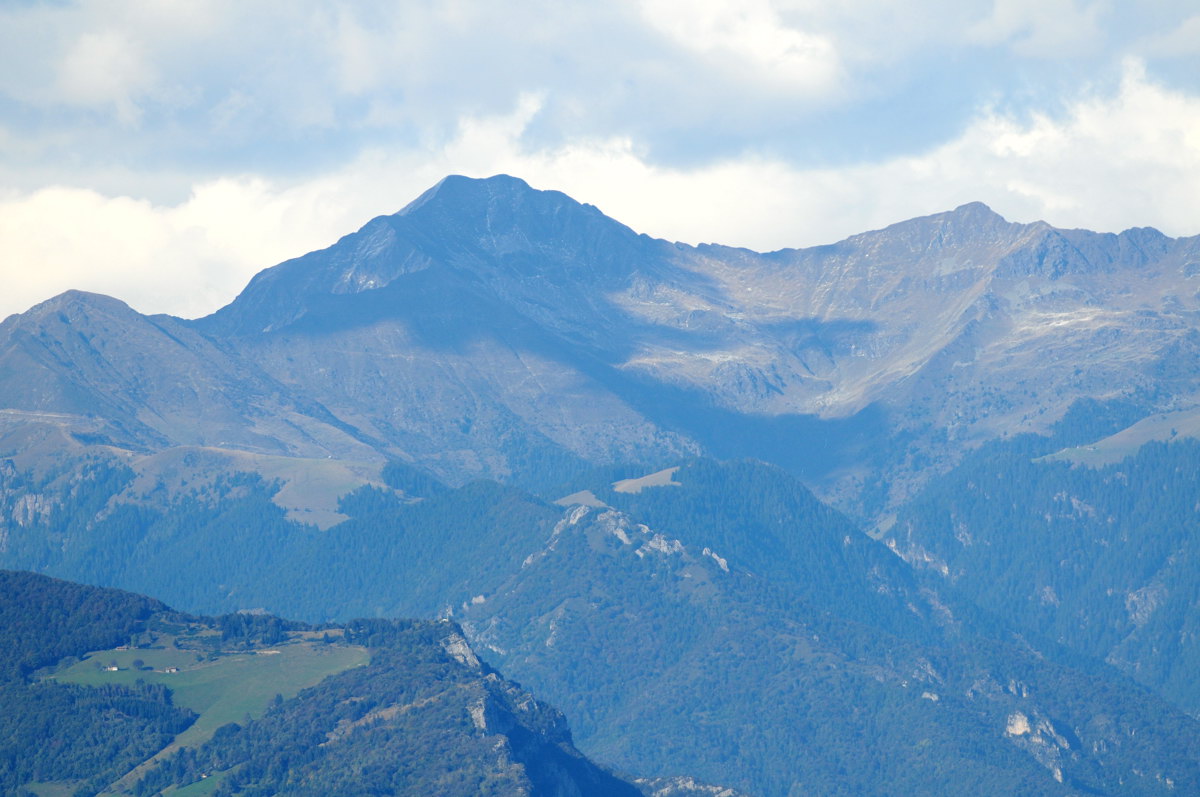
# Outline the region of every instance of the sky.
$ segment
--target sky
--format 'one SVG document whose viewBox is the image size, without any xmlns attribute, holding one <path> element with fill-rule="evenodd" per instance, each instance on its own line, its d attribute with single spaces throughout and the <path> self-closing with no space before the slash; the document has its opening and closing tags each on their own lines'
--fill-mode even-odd
<svg viewBox="0 0 1200 797">
<path fill-rule="evenodd" d="M 329 244 L 376 216 L 395 212 L 447 174 L 520 176 L 537 188 L 558 189 L 649 235 L 693 243 L 716 242 L 762 250 L 823 244 L 905 219 L 981 200 L 1010 220 L 1111 231 L 1150 225 L 1176 237 L 1200 234 L 1200 7 L 1192 0 L 610 0 L 599 2 L 455 0 L 339 3 L 290 0 L 98 0 L 84 2 L 0 0 L 0 319 L 71 288 L 116 295 L 141 312 L 200 317 L 230 301 L 256 271 Z"/>
</svg>

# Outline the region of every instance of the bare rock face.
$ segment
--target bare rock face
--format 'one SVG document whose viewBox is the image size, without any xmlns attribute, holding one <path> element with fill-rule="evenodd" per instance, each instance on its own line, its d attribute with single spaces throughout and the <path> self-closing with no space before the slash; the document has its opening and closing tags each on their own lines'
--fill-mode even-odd
<svg viewBox="0 0 1200 797">
<path fill-rule="evenodd" d="M 332 246 L 261 272 L 232 304 L 199 321 L 140 316 L 115 299 L 68 293 L 0 324 L 0 408 L 59 415 L 120 447 L 211 446 L 266 454 L 379 462 L 392 457 L 414 462 L 455 483 L 481 476 L 535 483 L 589 463 L 666 461 L 693 452 L 766 458 L 797 470 L 845 505 L 886 468 L 890 482 L 874 512 L 898 501 L 929 471 L 953 465 L 963 450 L 1005 433 L 1046 429 L 1078 398 L 1131 399 L 1153 412 L 1196 405 L 1198 239 L 1171 239 L 1145 228 L 1114 235 L 1009 223 L 979 203 L 854 236 L 833 245 L 765 254 L 716 246 L 691 247 L 645 237 L 558 192 L 534 190 L 519 179 L 502 176 L 481 180 L 449 176 L 396 215 L 379 217 Z"/>
</svg>

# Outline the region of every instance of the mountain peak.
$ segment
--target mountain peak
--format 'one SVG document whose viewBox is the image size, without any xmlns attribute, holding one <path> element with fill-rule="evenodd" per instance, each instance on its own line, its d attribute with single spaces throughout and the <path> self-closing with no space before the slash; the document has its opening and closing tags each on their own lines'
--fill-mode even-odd
<svg viewBox="0 0 1200 797">
<path fill-rule="evenodd" d="M 127 311 L 131 310 L 126 303 L 116 298 L 103 294 L 75 289 L 70 289 L 34 306 L 31 310 L 40 310 L 44 312 L 78 306 L 84 306 L 100 308 L 110 310 Z"/>
<path fill-rule="evenodd" d="M 96 312 L 107 315 L 121 317 L 131 317 L 139 315 L 128 305 L 120 300 L 107 295 L 74 289 L 70 289 L 35 305 L 23 313 L 13 315 L 7 319 L 5 323 L 39 323 L 52 315 L 57 314 L 70 319 Z"/>
<path fill-rule="evenodd" d="M 536 189 L 520 178 L 498 173 L 488 178 L 473 178 L 460 175 L 452 175 L 445 177 L 392 217 L 396 222 L 407 221 L 431 231 L 459 234 L 465 233 L 481 239 L 491 239 L 517 231 L 530 233 L 537 229 L 542 233 L 561 232 L 563 226 L 592 223 L 600 220 L 619 227 L 625 226 L 605 217 L 596 207 L 583 204 L 560 191 Z"/>
<path fill-rule="evenodd" d="M 463 175 L 453 174 L 443 178 L 402 209 L 397 215 L 409 215 L 430 204 L 443 203 L 459 204 L 483 196 L 494 198 L 506 195 L 508 196 L 527 195 L 533 193 L 559 193 L 557 192 L 538 192 L 522 179 L 505 174 L 498 174 L 485 178 L 474 178 Z"/>
<path fill-rule="evenodd" d="M 374 292 L 413 275 L 425 285 L 466 277 L 475 284 L 489 284 L 494 295 L 547 290 L 546 285 L 519 287 L 533 277 L 548 277 L 587 292 L 600 283 L 623 282 L 632 263 L 646 263 L 645 248 L 657 245 L 589 205 L 583 204 L 558 191 L 535 189 L 521 179 L 501 174 L 482 179 L 450 174 L 397 213 L 376 218 L 327 249 L 302 256 L 259 273 L 233 303 L 199 322 L 206 329 L 250 333 L 279 329 L 305 316 L 316 304 L 327 305 L 329 297 Z"/>
<path fill-rule="evenodd" d="M 956 226 L 980 228 L 1009 227 L 1012 223 L 981 201 L 972 201 L 958 206 L 952 210 L 930 216 L 925 218 Z"/>
<path fill-rule="evenodd" d="M 858 234 L 847 239 L 847 243 L 857 246 L 898 248 L 897 251 L 924 252 L 948 246 L 966 246 L 987 245 L 1009 240 L 1027 226 L 1010 222 L 982 202 L 974 201 L 959 206 L 952 210 L 918 217 L 892 224 L 882 229 Z"/>
<path fill-rule="evenodd" d="M 1004 218 L 984 203 L 980 201 L 972 201 L 958 206 L 950 213 L 968 216 L 979 216 Z"/>
</svg>

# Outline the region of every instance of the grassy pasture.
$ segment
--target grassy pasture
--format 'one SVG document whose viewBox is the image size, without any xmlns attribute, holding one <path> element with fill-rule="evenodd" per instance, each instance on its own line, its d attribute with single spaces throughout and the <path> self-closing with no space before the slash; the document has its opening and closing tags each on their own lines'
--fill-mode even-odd
<svg viewBox="0 0 1200 797">
<path fill-rule="evenodd" d="M 1170 441 L 1180 437 L 1200 438 L 1200 410 L 1188 409 L 1150 416 L 1108 437 L 1087 445 L 1065 449 L 1042 458 L 1048 461 L 1067 461 L 1074 464 L 1097 468 L 1117 463 L 1137 453 L 1140 448 L 1151 441 Z"/>
<path fill-rule="evenodd" d="M 176 737 L 172 743 L 121 781 L 117 787 L 129 787 L 147 764 L 168 756 L 181 746 L 195 747 L 208 740 L 218 728 L 229 723 L 262 716 L 277 693 L 286 699 L 334 674 L 368 662 L 369 656 L 365 648 L 304 641 L 289 642 L 273 648 L 249 652 L 221 652 L 211 660 L 202 652 L 171 647 L 169 637 L 165 648 L 99 651 L 54 676 L 57 680 L 81 685 L 132 684 L 139 680 L 163 684 L 171 690 L 174 702 L 200 714 L 195 723 Z M 200 783 L 189 794 L 202 795 L 217 785 Z M 141 659 L 144 669 L 133 670 L 133 661 Z M 118 666 L 117 672 L 105 669 L 113 665 Z M 167 672 L 168 668 L 177 668 L 179 672 Z"/>
<path fill-rule="evenodd" d="M 72 797 L 77 787 L 81 785 L 82 781 L 62 781 L 58 782 L 38 783 L 25 784 L 24 788 L 29 791 L 40 797 Z"/>
<path fill-rule="evenodd" d="M 165 797 L 204 797 L 215 792 L 228 774 L 234 770 L 230 770 L 226 772 L 214 773 L 207 778 L 179 788 L 169 788 L 163 792 Z"/>
</svg>

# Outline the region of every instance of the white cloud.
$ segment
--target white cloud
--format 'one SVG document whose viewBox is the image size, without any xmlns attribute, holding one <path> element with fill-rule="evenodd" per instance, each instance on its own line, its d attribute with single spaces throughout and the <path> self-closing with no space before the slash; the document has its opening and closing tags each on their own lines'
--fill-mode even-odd
<svg viewBox="0 0 1200 797">
<path fill-rule="evenodd" d="M 142 0 L 97 0 L 85 3 L 0 6 L 0 97 L 18 112 L 5 120 L 13 134 L 44 141 L 37 163 L 0 152 L 0 173 L 51 172 L 90 165 L 80 153 L 94 153 L 95 161 L 145 169 L 144 153 L 156 155 L 155 169 L 242 170 L 250 162 L 278 177 L 303 174 L 315 160 L 335 150 L 339 158 L 378 141 L 443 136 L 464 115 L 495 114 L 529 91 L 546 91 L 548 106 L 536 134 L 544 143 L 584 136 L 634 135 L 667 158 L 682 150 L 687 160 L 740 150 L 764 132 L 786 143 L 800 122 L 818 108 L 843 105 L 855 92 L 826 19 L 787 20 L 769 0 L 735 3 L 707 0 L 681 7 L 666 0 L 647 0 L 644 13 L 636 0 L 605 4 L 565 4 L 544 0 L 499 4 L 476 1 L 337 4 L 322 2 L 146 2 Z"/>
<path fill-rule="evenodd" d="M 1153 225 L 1177 235 L 1199 233 L 1194 209 L 1200 201 L 1200 98 L 1166 89 L 1149 81 L 1139 61 L 1127 61 L 1122 82 L 1115 96 L 1085 98 L 1074 104 L 1062 122 L 1040 115 L 1023 124 L 996 114 L 981 119 L 962 140 L 944 149 L 948 158 L 966 167 L 978 158 L 976 170 L 987 184 L 1005 188 L 1003 198 L 1019 216 L 1043 215 L 1056 224 L 1117 230 L 1136 225 Z"/>
<path fill-rule="evenodd" d="M 850 234 L 978 199 L 1017 222 L 1043 218 L 1057 225 L 1116 231 L 1149 224 L 1176 236 L 1200 233 L 1194 209 L 1200 206 L 1200 98 L 1167 89 L 1148 79 L 1137 61 L 1129 61 L 1119 91 L 1104 96 L 1082 96 L 1061 119 L 1043 115 L 1024 120 L 994 112 L 981 114 L 958 138 L 922 154 L 844 168 L 800 169 L 778 160 L 748 155 L 690 169 L 671 169 L 650 162 L 630 137 L 582 138 L 568 144 L 531 150 L 523 142 L 523 133 L 544 111 L 546 96 L 528 93 L 505 115 L 464 117 L 450 141 L 400 150 L 377 148 L 318 178 L 283 184 L 247 176 L 200 182 L 185 202 L 163 206 L 78 188 L 52 188 L 0 197 L 0 280 L 5 288 L 0 314 L 16 312 L 67 288 L 84 288 L 123 297 L 140 311 L 199 316 L 228 301 L 258 269 L 331 243 L 376 215 L 394 212 L 448 172 L 484 176 L 502 171 L 523 177 L 536 187 L 560 189 L 645 233 L 690 242 L 717 242 L 766 249 L 828 243 Z"/>
<path fill-rule="evenodd" d="M 1140 62 L 1129 60 L 1119 90 L 1106 96 L 1087 95 L 1077 99 L 1060 119 L 1043 114 L 1025 120 L 993 111 L 981 113 L 958 138 L 920 154 L 842 168 L 802 169 L 774 159 L 744 156 L 692 169 L 669 169 L 649 163 L 630 138 L 591 139 L 548 151 L 524 152 L 518 145 L 518 127 L 530 117 L 530 107 L 503 120 L 474 120 L 444 153 L 447 164 L 470 162 L 472 174 L 511 171 L 539 186 L 561 189 L 644 232 L 690 242 L 712 241 L 763 249 L 826 243 L 863 230 L 979 199 L 1018 222 L 1044 219 L 1058 225 L 1117 231 L 1133 226 L 1154 225 L 1175 236 L 1200 233 L 1194 210 L 1200 205 L 1200 97 L 1168 90 L 1148 80 Z"/>
<path fill-rule="evenodd" d="M 918 54 L 961 45 L 964 31 L 989 13 L 989 0 L 843 0 L 834 3 L 823 0 L 773 0 L 772 4 L 780 19 L 790 26 L 815 32 L 832 42 L 844 67 L 853 72 L 883 64 L 894 64 Z"/>
<path fill-rule="evenodd" d="M 106 197 L 88 189 L 60 187 L 42 189 L 30 195 L 0 199 L 0 248 L 5 254 L 0 276 L 5 288 L 0 315 L 16 312 L 72 287 L 113 295 L 144 312 L 166 312 L 186 316 L 203 315 L 228 301 L 253 273 L 267 265 L 327 244 L 366 219 L 353 216 L 354 203 L 346 204 L 336 180 L 319 180 L 299 187 L 281 188 L 253 178 L 217 180 L 199 185 L 184 203 L 164 207 L 126 197 Z"/>
<path fill-rule="evenodd" d="M 1185 20 L 1172 29 L 1147 36 L 1137 43 L 1137 51 L 1149 56 L 1179 57 L 1200 55 L 1200 13 Z"/>
<path fill-rule="evenodd" d="M 112 104 L 118 114 L 128 113 L 128 105 L 149 93 L 160 93 L 166 90 L 160 83 L 163 72 L 178 80 L 191 72 L 195 80 L 199 54 L 215 61 L 212 38 L 222 27 L 222 22 L 237 23 L 228 12 L 228 2 L 131 2 L 127 0 L 97 0 L 88 3 L 18 4 L 0 7 L 0 50 L 5 68 L 0 73 L 0 92 L 37 107 L 58 105 L 92 107 Z"/>
<path fill-rule="evenodd" d="M 967 35 L 971 40 L 986 44 L 1009 44 L 1019 54 L 1036 57 L 1061 58 L 1098 48 L 1105 41 L 1099 17 L 1107 10 L 1107 3 L 1072 0 L 994 0 L 991 15 L 970 28 Z"/>
<path fill-rule="evenodd" d="M 842 80 L 842 69 L 837 50 L 827 37 L 786 25 L 768 0 L 640 0 L 640 10 L 650 24 L 680 45 L 711 57 L 728 57 L 735 68 L 749 67 L 760 81 L 779 82 L 808 94 L 817 96 L 832 93 Z"/>
<path fill-rule="evenodd" d="M 532 92 L 543 97 L 542 111 L 524 133 L 526 147 L 550 149 L 628 138 L 648 164 L 719 164 L 767 152 L 795 170 L 835 161 L 872 160 L 926 149 L 960 132 L 982 101 L 1018 105 L 1047 100 L 1071 79 L 1114 82 L 1116 53 L 1187 53 L 1191 26 L 1173 30 L 1196 13 L 1183 2 L 1159 0 L 1124 27 L 1109 0 L 702 0 L 630 0 L 588 4 L 528 0 L 499 4 L 478 0 L 336 3 L 325 0 L 90 0 L 83 2 L 0 4 L 0 185 L 27 191 L 58 183 L 176 203 L 196 184 L 249 170 L 283 184 L 314 177 L 373 147 L 441 147 L 463 118 L 495 116 Z M 1180 85 L 1187 85 L 1187 63 L 1173 63 Z"/>
<path fill-rule="evenodd" d="M 111 30 L 81 35 L 62 62 L 58 79 L 58 94 L 66 101 L 87 106 L 113 106 L 121 123 L 132 127 L 141 116 L 135 99 L 154 83 L 154 75 L 139 51 L 138 45 L 120 32 Z"/>
</svg>

